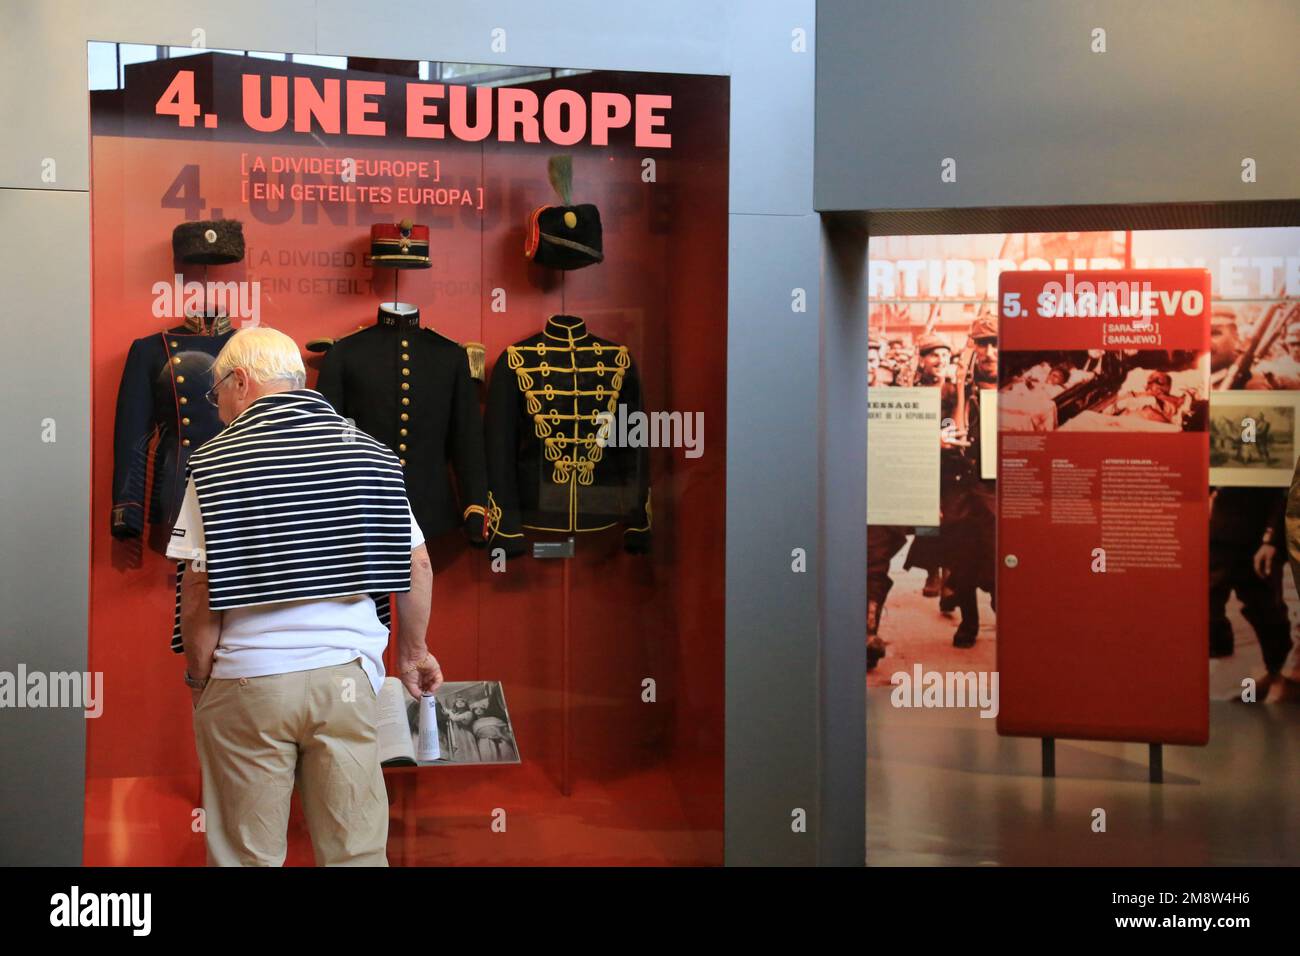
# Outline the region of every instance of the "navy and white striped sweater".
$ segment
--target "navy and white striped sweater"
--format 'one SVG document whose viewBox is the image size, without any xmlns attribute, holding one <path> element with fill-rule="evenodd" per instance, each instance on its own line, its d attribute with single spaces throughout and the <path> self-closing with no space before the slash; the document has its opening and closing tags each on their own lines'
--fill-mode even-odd
<svg viewBox="0 0 1300 956">
<path fill-rule="evenodd" d="M 191 454 L 187 471 L 194 479 L 204 531 L 210 610 L 222 610 L 269 603 L 368 594 L 374 598 L 382 625 L 390 626 L 390 593 L 410 590 L 410 515 L 401 463 L 392 451 L 338 414 L 320 392 L 303 388 L 261 396 L 224 430 Z M 180 653 L 180 594 L 185 561 L 178 563 L 172 649 Z"/>
</svg>

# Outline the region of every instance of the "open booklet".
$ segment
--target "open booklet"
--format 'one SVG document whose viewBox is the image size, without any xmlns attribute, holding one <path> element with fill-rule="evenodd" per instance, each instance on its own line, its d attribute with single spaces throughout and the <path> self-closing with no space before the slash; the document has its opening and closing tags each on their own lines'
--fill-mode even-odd
<svg viewBox="0 0 1300 956">
<path fill-rule="evenodd" d="M 378 698 L 377 733 L 381 764 L 385 766 L 419 766 L 504 764 L 520 763 L 521 758 L 500 682 L 478 681 L 445 683 L 431 699 L 413 700 L 398 678 L 386 677 Z"/>
</svg>

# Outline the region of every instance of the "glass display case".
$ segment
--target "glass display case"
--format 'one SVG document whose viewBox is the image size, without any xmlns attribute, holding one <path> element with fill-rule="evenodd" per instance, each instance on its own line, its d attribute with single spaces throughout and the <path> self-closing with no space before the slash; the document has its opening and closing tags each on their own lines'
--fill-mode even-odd
<svg viewBox="0 0 1300 956">
<path fill-rule="evenodd" d="M 93 444 L 90 669 L 103 672 L 109 708 L 88 726 L 85 861 L 88 865 L 200 865 L 204 859 L 198 769 L 182 660 L 170 650 L 177 564 L 162 553 L 174 518 L 172 486 L 199 437 L 190 399 L 212 386 L 205 369 L 225 337 L 253 324 L 278 328 L 303 346 L 310 387 L 366 405 L 341 412 L 362 422 L 387 400 L 402 418 L 383 439 L 411 460 L 406 489 L 418 516 L 427 505 L 435 577 L 429 643 L 449 681 L 499 682 L 521 761 L 389 768 L 389 862 L 410 865 L 722 864 L 723 786 L 728 80 L 720 77 L 287 56 L 91 43 L 93 326 Z M 394 328 L 463 349 L 472 426 L 483 429 L 488 500 L 476 500 L 479 477 L 446 430 L 447 373 L 387 354 L 353 363 L 337 382 L 324 381 L 354 335 L 369 335 L 387 316 Z M 537 210 L 587 207 L 598 209 L 600 261 L 561 270 L 530 254 Z M 237 261 L 183 262 L 171 243 L 178 224 L 238 220 L 244 247 Z M 601 477 L 628 460 L 637 461 L 632 508 L 610 517 Z M 501 416 L 482 415 L 495 376 L 505 375 L 526 427 L 504 436 Z M 531 499 L 562 504 L 574 521 L 549 525 L 526 503 L 513 510 L 504 474 L 535 483 Z M 569 340 L 519 366 L 513 347 L 559 327 Z M 373 242 L 389 229 L 399 254 L 425 258 L 417 240 L 427 227 L 427 260 L 393 269 Z M 300 809 L 294 800 L 288 863 L 312 860 Z M 571 196 L 558 197 L 548 170 L 552 156 L 570 157 Z M 619 415 L 640 410 L 648 427 L 618 431 Z M 513 452 L 513 472 L 491 467 L 501 448 Z M 531 473 L 522 465 L 529 440 L 539 443 Z M 638 408 L 627 407 L 634 369 Z"/>
</svg>

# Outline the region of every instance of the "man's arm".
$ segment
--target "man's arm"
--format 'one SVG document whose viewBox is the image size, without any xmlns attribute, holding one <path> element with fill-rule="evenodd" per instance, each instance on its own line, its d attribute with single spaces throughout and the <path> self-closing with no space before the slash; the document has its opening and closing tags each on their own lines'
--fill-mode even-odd
<svg viewBox="0 0 1300 956">
<path fill-rule="evenodd" d="M 1284 521 L 1285 541 L 1288 557 L 1299 585 L 1300 583 L 1300 461 L 1296 468 L 1285 504 Z"/>
<path fill-rule="evenodd" d="M 209 610 L 208 576 L 205 570 L 195 570 L 192 563 L 183 575 L 181 601 L 181 634 L 189 677 L 198 680 L 204 680 L 210 676 L 214 652 L 219 640 L 222 620 L 222 612 Z"/>
<path fill-rule="evenodd" d="M 411 589 L 405 592 L 397 592 L 396 597 L 398 612 L 398 644 L 399 676 L 408 691 L 417 698 L 423 693 L 433 693 L 444 681 L 437 661 L 428 650 L 426 638 L 430 615 L 433 573 L 426 546 L 422 543 L 411 553 Z"/>
<path fill-rule="evenodd" d="M 1276 561 L 1280 560 L 1284 562 L 1288 561 L 1286 513 L 1288 495 L 1280 489 L 1251 489 L 1252 494 L 1269 495 L 1273 498 L 1261 536 L 1260 544 L 1253 557 L 1253 564 L 1256 575 L 1264 579 L 1271 577 Z"/>
</svg>

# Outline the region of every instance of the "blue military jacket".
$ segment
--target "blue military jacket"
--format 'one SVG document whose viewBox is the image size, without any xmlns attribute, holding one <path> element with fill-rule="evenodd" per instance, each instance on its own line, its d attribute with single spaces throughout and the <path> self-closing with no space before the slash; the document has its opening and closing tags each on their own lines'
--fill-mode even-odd
<svg viewBox="0 0 1300 956">
<path fill-rule="evenodd" d="M 131 343 L 118 392 L 115 424 L 111 532 L 115 538 L 139 538 L 150 525 L 149 547 L 165 553 L 168 535 L 179 511 L 185 489 L 185 469 L 190 454 L 223 428 L 215 408 L 204 397 L 213 384 L 210 371 L 213 360 L 233 333 L 228 316 L 216 317 L 205 332 L 202 316 L 186 317 L 185 324 L 138 339 Z"/>
</svg>

